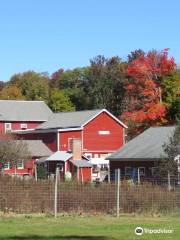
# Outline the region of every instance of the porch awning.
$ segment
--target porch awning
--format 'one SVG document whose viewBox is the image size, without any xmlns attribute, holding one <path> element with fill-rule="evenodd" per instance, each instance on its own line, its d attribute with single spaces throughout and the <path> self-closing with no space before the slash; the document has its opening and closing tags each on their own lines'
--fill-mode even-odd
<svg viewBox="0 0 180 240">
<path fill-rule="evenodd" d="M 77 167 L 92 167 L 92 164 L 91 164 L 85 160 L 70 160 L 71 163 Z"/>
<path fill-rule="evenodd" d="M 68 160 L 72 157 L 72 154 L 62 151 L 58 151 L 56 152 L 50 156 L 45 158 L 41 158 L 37 160 L 37 164 L 38 163 L 53 161 L 62 161 L 64 162 Z"/>
</svg>

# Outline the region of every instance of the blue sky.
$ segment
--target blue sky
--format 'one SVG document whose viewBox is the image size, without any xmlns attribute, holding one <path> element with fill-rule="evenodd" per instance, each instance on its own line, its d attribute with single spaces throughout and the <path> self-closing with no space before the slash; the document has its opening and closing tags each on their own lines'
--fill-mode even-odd
<svg viewBox="0 0 180 240">
<path fill-rule="evenodd" d="M 150 0 L 80 0 L 0 0 L 0 80 L 8 80 L 13 74 L 29 70 L 34 70 L 40 72 L 49 72 L 50 74 L 60 68 L 71 69 L 79 66 L 82 67 L 89 64 L 89 59 L 103 53 L 107 57 L 118 55 L 125 60 L 129 53 L 135 49 L 141 48 L 146 51 L 152 49 L 161 50 L 165 48 L 170 48 L 170 55 L 175 57 L 176 62 L 180 63 L 180 56 L 179 52 L 180 42 L 180 33 L 179 29 L 180 23 L 180 16 L 179 12 L 180 6 L 180 1 L 176 0 Z"/>
</svg>

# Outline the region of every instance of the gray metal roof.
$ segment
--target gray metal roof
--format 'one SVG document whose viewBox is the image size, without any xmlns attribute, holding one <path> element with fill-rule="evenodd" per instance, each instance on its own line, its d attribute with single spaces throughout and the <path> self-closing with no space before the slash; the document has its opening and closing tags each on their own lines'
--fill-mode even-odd
<svg viewBox="0 0 180 240">
<path fill-rule="evenodd" d="M 48 106 L 42 101 L 26 101 L 8 100 L 0 100 L 0 121 L 44 121 L 48 120 L 48 118 L 52 113 L 52 112 Z"/>
<path fill-rule="evenodd" d="M 42 157 L 47 156 L 47 157 L 51 155 L 52 155 L 52 151 L 41 141 L 43 140 L 22 140 L 24 144 L 25 143 L 26 144 L 29 151 L 31 155 L 31 156 L 36 157 Z"/>
<path fill-rule="evenodd" d="M 85 160 L 70 160 L 71 163 L 77 167 L 92 167 L 92 164 L 91 164 Z"/>
<path fill-rule="evenodd" d="M 73 128 L 80 127 L 92 118 L 94 117 L 102 111 L 102 109 L 97 109 L 99 110 L 87 110 L 83 111 L 69 112 L 55 113 L 50 117 L 48 121 L 42 124 L 37 128 L 35 129 L 43 129 L 62 128 Z"/>
<path fill-rule="evenodd" d="M 54 153 L 45 160 L 48 161 L 64 161 L 65 162 L 66 161 L 72 157 L 72 154 L 62 151 L 58 151 Z"/>
<path fill-rule="evenodd" d="M 169 139 L 172 135 L 175 129 L 175 126 L 165 126 L 161 127 L 152 127 L 148 129 L 141 134 L 136 137 L 132 140 L 130 141 L 123 147 L 108 157 L 109 160 L 121 160 L 150 159 L 156 159 L 160 158 L 163 153 L 163 145 L 165 142 L 168 143 Z"/>
</svg>

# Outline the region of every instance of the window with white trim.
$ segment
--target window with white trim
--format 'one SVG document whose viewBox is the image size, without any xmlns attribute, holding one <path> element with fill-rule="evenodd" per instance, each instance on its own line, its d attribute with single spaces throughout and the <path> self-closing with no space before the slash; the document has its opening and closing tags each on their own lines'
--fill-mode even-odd
<svg viewBox="0 0 180 240">
<path fill-rule="evenodd" d="M 97 132 L 100 134 L 98 135 L 109 135 L 110 133 L 110 131 L 108 130 L 101 130 Z"/>
<path fill-rule="evenodd" d="M 23 160 L 19 160 L 17 163 L 17 169 L 24 169 L 24 164 Z"/>
<path fill-rule="evenodd" d="M 132 172 L 132 168 L 130 167 L 125 167 L 125 174 L 126 176 L 130 176 Z"/>
<path fill-rule="evenodd" d="M 27 129 L 27 123 L 21 123 L 21 129 Z"/>
<path fill-rule="evenodd" d="M 140 176 L 145 176 L 145 167 L 139 167 L 139 172 Z"/>
<path fill-rule="evenodd" d="M 5 123 L 5 130 L 6 134 L 7 132 L 11 132 L 12 128 L 11 123 Z"/>
<path fill-rule="evenodd" d="M 72 150 L 72 142 L 73 138 L 68 138 L 68 151 L 72 152 L 73 148 Z"/>
<path fill-rule="evenodd" d="M 9 170 L 10 168 L 10 163 L 8 162 L 6 163 L 4 163 L 3 166 L 4 170 Z"/>
<path fill-rule="evenodd" d="M 153 167 L 149 168 L 151 169 L 151 175 L 154 176 L 155 176 L 155 175 L 157 171 L 157 167 Z"/>
</svg>

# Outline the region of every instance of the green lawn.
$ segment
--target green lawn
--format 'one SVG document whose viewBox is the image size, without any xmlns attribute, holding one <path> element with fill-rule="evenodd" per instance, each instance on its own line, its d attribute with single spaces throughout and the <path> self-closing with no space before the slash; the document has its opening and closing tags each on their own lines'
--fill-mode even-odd
<svg viewBox="0 0 180 240">
<path fill-rule="evenodd" d="M 0 217 L 0 239 L 11 240 L 21 239 L 26 240 L 43 240 L 41 239 L 50 240 L 55 240 L 57 239 L 64 240 L 128 240 L 139 239 L 143 240 L 162 239 L 180 239 L 180 216 L 160 217 L 126 216 L 122 216 L 118 219 L 109 216 L 87 217 L 78 216 L 74 217 L 59 217 L 55 220 L 53 217 L 33 216 L 18 216 L 14 217 Z M 141 236 L 135 236 L 134 229 L 138 226 L 154 229 L 162 228 L 171 229 L 175 231 L 171 234 L 144 234 Z"/>
</svg>

